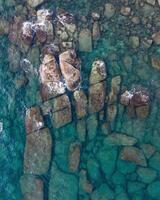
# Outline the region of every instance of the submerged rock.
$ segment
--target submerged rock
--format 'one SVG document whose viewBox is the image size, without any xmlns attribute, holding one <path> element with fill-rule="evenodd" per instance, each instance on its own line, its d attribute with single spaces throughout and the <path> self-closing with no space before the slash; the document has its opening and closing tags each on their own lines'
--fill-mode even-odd
<svg viewBox="0 0 160 200">
<path fill-rule="evenodd" d="M 139 180 L 143 182 L 148 184 L 155 180 L 157 176 L 157 172 L 154 170 L 150 168 L 145 168 L 141 167 L 137 169 L 137 173 L 139 177 Z"/>
<path fill-rule="evenodd" d="M 147 166 L 147 163 L 143 153 L 141 150 L 135 147 L 125 147 L 121 150 L 120 154 L 120 158 L 123 160 L 129 161 L 138 164 L 136 165 L 145 166 L 143 167 Z"/>
<path fill-rule="evenodd" d="M 79 166 L 80 160 L 80 144 L 76 143 L 72 143 L 70 146 L 69 151 L 69 169 L 73 172 L 77 171 Z"/>
<path fill-rule="evenodd" d="M 65 173 L 59 170 L 55 163 L 53 161 L 51 171 L 51 177 L 49 183 L 49 200 L 57 199 L 60 200 L 75 200 L 77 199 L 78 191 L 78 181 L 75 175 Z"/>
<path fill-rule="evenodd" d="M 160 43 L 160 31 L 155 33 L 152 35 L 153 42 L 154 41 L 158 46 Z"/>
<path fill-rule="evenodd" d="M 39 107 L 32 107 L 28 109 L 27 108 L 25 119 L 25 125 L 27 134 L 29 134 L 40 129 L 44 127 L 43 117 L 42 117 Z"/>
<path fill-rule="evenodd" d="M 85 170 L 81 170 L 79 174 L 80 178 L 79 176 L 79 189 L 85 192 L 86 193 L 91 193 L 93 189 L 93 187 L 91 183 L 87 180 L 87 172 Z"/>
<path fill-rule="evenodd" d="M 65 80 L 66 86 L 68 90 L 73 91 L 77 89 L 80 85 L 81 78 L 80 67 L 80 63 L 77 57 L 75 50 L 70 50 L 63 52 L 59 57 L 60 67 L 62 74 Z"/>
<path fill-rule="evenodd" d="M 74 95 L 75 106 L 77 118 L 79 119 L 86 116 L 87 114 L 87 98 L 85 94 L 82 90 L 79 90 L 75 91 L 73 95 Z"/>
<path fill-rule="evenodd" d="M 77 123 L 77 132 L 79 141 L 84 142 L 85 142 L 86 138 L 86 128 L 87 130 L 86 124 L 86 120 L 84 119 L 80 119 L 82 120 L 78 120 Z"/>
<path fill-rule="evenodd" d="M 106 71 L 106 67 L 104 61 L 100 60 L 97 60 L 93 62 L 91 71 L 89 81 L 90 85 L 98 83 L 106 79 L 107 75 Z"/>
<path fill-rule="evenodd" d="M 35 200 L 35 199 L 39 200 L 43 200 L 44 198 L 44 185 L 42 180 L 34 176 L 30 175 L 25 175 L 20 178 L 20 183 L 22 194 L 24 200 Z"/>
<path fill-rule="evenodd" d="M 156 180 L 158 181 L 155 181 L 148 185 L 147 190 L 148 193 L 151 198 L 155 199 L 160 200 L 160 190 L 159 192 L 160 185 L 160 181 Z"/>
<path fill-rule="evenodd" d="M 109 3 L 106 3 L 105 5 L 104 16 L 105 16 L 109 19 L 114 16 L 115 12 L 115 8 L 113 4 Z"/>
<path fill-rule="evenodd" d="M 86 52 L 91 52 L 92 50 L 92 35 L 90 30 L 86 28 L 84 29 L 82 29 L 79 34 L 79 51 Z"/>
<path fill-rule="evenodd" d="M 125 135 L 126 134 L 118 133 L 111 133 L 113 134 L 109 134 L 106 139 L 107 143 L 115 145 L 130 146 L 131 146 L 137 143 L 137 139 L 133 137 Z"/>
<path fill-rule="evenodd" d="M 98 112 L 104 107 L 105 99 L 105 82 L 101 82 L 90 86 L 89 89 L 89 95 L 88 93 L 89 99 L 89 113 L 91 113 L 89 114 Z"/>
<path fill-rule="evenodd" d="M 27 0 L 28 5 L 33 8 L 37 7 L 38 6 L 44 2 L 44 0 Z"/>
<path fill-rule="evenodd" d="M 115 199 L 114 196 L 114 192 L 106 183 L 102 183 L 99 187 L 95 189 L 91 195 L 91 200 L 99 200 L 97 199 L 111 200 Z"/>
<path fill-rule="evenodd" d="M 54 108 L 55 109 L 52 116 L 52 122 L 55 128 L 59 128 L 71 122 L 72 120 L 71 105 L 69 99 L 67 95 L 62 95 L 62 96 L 55 98 L 54 105 L 53 109 Z"/>
<path fill-rule="evenodd" d="M 30 174 L 34 174 L 39 175 L 44 174 L 48 171 L 51 158 L 52 143 L 52 139 L 49 130 L 46 128 L 45 128 L 32 133 L 28 135 L 27 134 L 26 143 L 24 157 L 24 173 Z"/>
</svg>

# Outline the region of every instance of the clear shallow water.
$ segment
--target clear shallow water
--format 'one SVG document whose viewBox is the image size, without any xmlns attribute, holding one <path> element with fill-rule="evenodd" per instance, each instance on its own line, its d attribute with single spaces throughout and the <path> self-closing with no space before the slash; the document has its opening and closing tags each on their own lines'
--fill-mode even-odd
<svg viewBox="0 0 160 200">
<path fill-rule="evenodd" d="M 44 181 L 44 198 L 52 200 L 71 199 L 88 199 L 92 198 L 93 200 L 122 199 L 159 199 L 160 194 L 159 187 L 160 144 L 159 121 L 159 99 L 157 95 L 159 88 L 159 72 L 151 66 L 151 59 L 153 55 L 159 56 L 159 46 L 154 44 L 149 49 L 145 49 L 141 43 L 139 47 L 134 49 L 129 45 L 127 32 L 129 28 L 124 24 L 125 18 L 116 16 L 113 22 L 105 19 L 100 22 L 105 28 L 101 34 L 101 38 L 94 44 L 95 46 L 91 53 L 77 53 L 82 62 L 82 75 L 83 79 L 82 88 L 88 89 L 88 79 L 92 62 L 97 58 L 101 59 L 105 61 L 108 75 L 107 80 L 107 90 L 109 94 L 111 86 L 111 81 L 113 77 L 120 75 L 122 80 L 121 87 L 122 92 L 125 88 L 130 89 L 135 85 L 141 85 L 149 90 L 151 103 L 149 116 L 145 119 L 134 119 L 130 118 L 122 105 L 117 101 L 117 114 L 115 120 L 110 125 L 110 131 L 127 135 L 136 138 L 137 142 L 134 146 L 142 150 L 146 158 L 147 166 L 141 166 L 132 162 L 124 161 L 120 159 L 120 153 L 123 149 L 122 145 L 112 145 L 107 141 L 106 136 L 101 129 L 101 126 L 105 120 L 101 120 L 99 114 L 96 114 L 97 120 L 91 120 L 91 124 L 87 131 L 87 135 L 84 141 L 81 142 L 76 129 L 77 120 L 75 116 L 72 123 L 56 131 L 48 118 L 45 118 L 45 122 L 49 128 L 53 139 L 53 146 L 52 159 L 49 170 L 46 174 L 39 176 Z M 30 106 L 41 105 L 36 93 L 39 89 L 38 77 L 31 77 L 28 85 L 17 90 L 14 83 L 16 76 L 19 72 L 14 73 L 9 70 L 9 66 L 7 54 L 10 43 L 6 37 L 1 37 L 0 54 L 0 83 L 1 89 L 0 96 L 0 103 L 1 107 L 0 116 L 0 120 L 3 124 L 3 130 L 0 134 L 0 192 L 0 200 L 17 199 L 23 199 L 20 187 L 19 180 L 23 172 L 23 156 L 26 137 L 24 123 L 25 111 Z M 57 6 L 63 7 L 74 14 L 78 12 L 83 15 L 89 14 L 92 10 L 97 11 L 96 6 L 104 6 L 104 2 L 97 2 L 94 7 L 88 0 L 84 9 L 83 3 L 81 1 L 71 3 L 57 2 Z M 79 168 L 75 173 L 71 173 L 68 166 L 68 156 L 70 144 L 76 142 L 81 143 L 81 152 Z M 142 23 L 136 26 L 130 34 L 137 34 L 142 41 L 144 37 L 151 37 L 151 31 Z M 84 170 L 87 174 L 87 179 L 93 188 L 93 192 L 89 192 L 81 185 L 85 180 Z M 13 16 L 14 12 L 11 6 L 5 6 L 5 17 Z M 148 153 L 144 152 L 150 148 L 143 148 L 144 144 L 152 145 L 154 153 L 149 156 L 151 149 Z M 128 55 L 131 64 L 125 65 L 124 60 Z M 137 10 L 135 12 L 141 19 L 141 12 Z M 55 184 L 58 189 L 54 191 Z M 153 16 L 153 27 L 155 18 Z M 144 168 L 150 170 L 145 172 Z M 77 182 L 82 179 L 82 183 Z M 90 16 L 87 17 L 89 22 Z M 121 5 L 117 4 L 117 7 Z"/>
</svg>

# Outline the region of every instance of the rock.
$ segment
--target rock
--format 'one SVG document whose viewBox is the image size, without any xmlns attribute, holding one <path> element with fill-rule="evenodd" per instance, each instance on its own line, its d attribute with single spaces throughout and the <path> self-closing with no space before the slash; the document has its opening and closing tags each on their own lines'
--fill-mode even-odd
<svg viewBox="0 0 160 200">
<path fill-rule="evenodd" d="M 27 108 L 25 119 L 25 125 L 27 134 L 29 134 L 40 129 L 44 127 L 44 123 L 43 118 L 40 111 L 39 107 L 32 107 L 28 109 Z"/>
<path fill-rule="evenodd" d="M 59 68 L 58 70 L 58 65 L 57 65 L 55 57 L 51 54 L 46 54 L 44 57 L 42 64 L 40 66 L 39 70 L 41 82 L 42 83 L 41 88 L 41 95 L 43 99 L 43 100 L 47 100 L 52 97 L 54 97 L 58 95 L 62 94 L 65 92 L 65 88 L 63 83 L 61 80 L 61 76 Z"/>
<path fill-rule="evenodd" d="M 96 12 L 92 12 L 92 15 L 91 13 L 93 20 L 95 20 L 96 21 L 100 19 L 100 14 Z"/>
<path fill-rule="evenodd" d="M 152 35 L 152 38 L 155 43 L 155 44 L 159 45 L 160 43 L 160 31 L 155 33 Z"/>
<path fill-rule="evenodd" d="M 109 104 L 113 104 L 117 102 L 117 97 L 120 91 L 121 77 L 119 76 L 115 76 L 117 77 L 113 77 L 111 83 L 111 90 L 109 94 L 108 103 Z"/>
<path fill-rule="evenodd" d="M 91 200 L 98 200 L 102 199 L 103 200 L 103 199 L 106 200 L 113 200 L 114 198 L 114 194 L 113 190 L 109 189 L 111 188 L 105 183 L 102 183 L 99 187 L 95 189 L 91 195 Z"/>
<path fill-rule="evenodd" d="M 125 105 L 125 106 L 129 105 L 131 98 L 132 100 L 133 94 L 129 91 L 125 91 L 121 96 L 120 100 L 121 104 Z"/>
<path fill-rule="evenodd" d="M 157 172 L 154 170 L 153 169 L 140 167 L 140 168 L 137 169 L 137 173 L 139 177 L 139 179 L 140 181 L 145 183 L 148 184 L 152 182 L 156 179 L 157 175 Z"/>
<path fill-rule="evenodd" d="M 51 177 L 49 183 L 49 200 L 57 199 L 60 200 L 75 200 L 77 199 L 78 191 L 78 181 L 75 175 L 65 173 L 59 170 L 55 163 L 53 161 L 51 169 Z"/>
<path fill-rule="evenodd" d="M 125 16 L 129 16 L 131 12 L 131 8 L 129 7 L 122 7 L 120 11 L 121 14 Z"/>
<path fill-rule="evenodd" d="M 87 114 L 87 98 L 84 92 L 85 91 L 80 90 L 76 90 L 73 95 L 74 96 L 75 106 L 77 118 L 78 119 L 85 117 Z"/>
<path fill-rule="evenodd" d="M 44 199 L 44 195 L 43 193 L 44 189 L 44 185 L 42 180 L 38 178 L 31 175 L 25 175 L 20 178 L 20 183 L 22 194 L 24 200 L 36 200 L 34 199 L 42 200 Z"/>
<path fill-rule="evenodd" d="M 82 29 L 79 34 L 79 51 L 84 52 L 92 52 L 92 42 L 91 31 L 89 29 L 85 28 L 86 29 Z"/>
<path fill-rule="evenodd" d="M 118 185 L 125 185 L 125 175 L 118 171 L 117 171 L 113 174 L 112 179 L 113 184 L 117 186 Z"/>
<path fill-rule="evenodd" d="M 23 22 L 21 32 L 21 36 L 23 41 L 26 45 L 30 45 L 32 44 L 35 33 L 34 28 L 34 24 L 32 22 L 26 21 L 27 22 Z"/>
<path fill-rule="evenodd" d="M 19 70 L 20 66 L 20 56 L 21 58 L 20 52 L 15 45 L 11 45 L 8 49 L 8 56 L 9 64 L 9 68 L 11 72 L 17 72 Z"/>
<path fill-rule="evenodd" d="M 71 122 L 72 120 L 71 106 L 70 103 L 69 99 L 67 95 L 63 96 L 62 96 L 55 98 L 54 107 L 54 108 L 58 109 L 54 112 L 53 111 L 52 119 L 53 125 L 55 128 L 59 128 Z M 64 100 L 65 98 L 65 102 Z"/>
<path fill-rule="evenodd" d="M 7 20 L 1 19 L 0 22 L 0 35 L 4 35 L 9 33 L 9 22 Z"/>
<path fill-rule="evenodd" d="M 135 88 L 133 91 L 133 96 L 130 101 L 130 104 L 136 107 L 140 106 L 144 106 L 149 105 L 149 95 L 148 91 L 144 88 Z"/>
<path fill-rule="evenodd" d="M 136 16 L 132 18 L 132 22 L 135 24 L 139 24 L 140 22 L 140 18 Z"/>
<path fill-rule="evenodd" d="M 44 2 L 44 0 L 27 0 L 28 5 L 33 8 L 37 7 L 38 6 Z"/>
<path fill-rule="evenodd" d="M 146 0 L 147 3 L 153 5 L 154 6 L 156 1 L 154 0 Z"/>
<path fill-rule="evenodd" d="M 76 48 L 78 40 L 77 28 L 76 23 L 74 16 L 63 9 L 58 9 L 57 14 L 55 27 L 55 31 L 57 38 L 58 38 L 61 51 L 62 52 L 67 51 L 65 50 Z M 67 45 L 68 43 L 69 45 Z M 70 47 L 68 46 L 70 45 Z"/>
<path fill-rule="evenodd" d="M 89 89 L 89 112 L 90 114 L 93 113 L 99 112 L 103 107 L 104 106 L 105 98 L 105 85 L 104 81 L 99 83 L 98 83 L 90 86 Z"/>
<path fill-rule="evenodd" d="M 152 183 L 148 185 L 147 190 L 148 193 L 151 198 L 158 200 L 160 200 L 160 189 L 159 191 L 160 185 L 160 181 L 156 180 L 158 181 L 152 182 Z"/>
<path fill-rule="evenodd" d="M 145 156 L 147 159 L 151 157 L 155 152 L 156 151 L 155 147 L 150 144 L 142 144 L 141 147 L 143 151 Z"/>
<path fill-rule="evenodd" d="M 49 11 L 51 10 L 45 9 L 41 9 L 37 10 L 37 14 L 36 12 L 37 17 L 37 21 L 43 21 L 47 20 L 51 21 L 52 19 L 53 12 Z"/>
<path fill-rule="evenodd" d="M 98 125 L 97 117 L 94 113 L 94 115 L 90 115 L 87 119 L 87 131 L 89 140 L 91 140 L 95 138 L 97 133 L 97 129 Z"/>
<path fill-rule="evenodd" d="M 23 87 L 28 83 L 28 79 L 26 78 L 24 74 L 20 74 L 16 76 L 14 81 L 15 85 L 15 88 L 18 89 L 22 88 Z"/>
<path fill-rule="evenodd" d="M 145 166 L 143 167 L 147 166 L 146 160 L 142 151 L 139 149 L 135 147 L 125 147 L 121 150 L 120 154 L 120 158 L 123 160 L 129 161 L 138 164 L 136 165 Z"/>
<path fill-rule="evenodd" d="M 105 140 L 106 142 L 107 140 L 107 143 L 114 145 L 130 146 L 131 146 L 137 143 L 137 139 L 133 137 L 125 135 L 126 134 L 118 133 L 111 133 L 113 134 L 109 134 Z"/>
<path fill-rule="evenodd" d="M 36 22 L 36 25 L 35 23 L 34 28 L 36 33 L 36 37 L 37 41 L 41 43 L 45 43 L 47 39 L 47 35 L 46 26 L 45 22 Z"/>
<path fill-rule="evenodd" d="M 62 74 L 65 80 L 66 86 L 68 90 L 73 91 L 77 89 L 79 87 L 81 79 L 80 67 L 80 63 L 77 57 L 75 50 L 70 50 L 63 52 L 59 57 L 60 67 Z"/>
<path fill-rule="evenodd" d="M 80 161 L 80 144 L 76 143 L 72 143 L 70 146 L 69 151 L 69 168 L 72 172 L 76 172 L 78 169 Z"/>
<path fill-rule="evenodd" d="M 134 47 L 134 49 L 139 47 L 140 41 L 138 36 L 130 36 L 129 41 L 132 47 L 133 49 Z"/>
<path fill-rule="evenodd" d="M 24 173 L 34 174 L 39 175 L 44 174 L 48 171 L 51 158 L 52 143 L 52 139 L 49 130 L 46 128 L 45 128 L 32 133 L 28 135 L 27 134 L 26 143 L 24 157 Z"/>
<path fill-rule="evenodd" d="M 137 117 L 142 119 L 146 118 L 149 114 L 149 105 L 145 105 L 147 106 L 141 106 L 136 108 L 136 113 Z"/>
<path fill-rule="evenodd" d="M 70 107 L 70 101 L 67 95 L 65 94 L 62 95 L 44 102 L 41 106 L 42 111 L 43 115 L 48 115 L 58 111 L 60 111 L 66 108 Z"/>
<path fill-rule="evenodd" d="M 78 120 L 77 123 L 77 130 L 78 138 L 81 142 L 85 142 L 86 138 L 86 120 L 84 119 L 80 119 L 82 120 Z"/>
<path fill-rule="evenodd" d="M 160 59 L 155 57 L 151 58 L 151 61 L 152 67 L 158 70 L 160 70 Z"/>
<path fill-rule="evenodd" d="M 158 0 L 158 4 L 160 7 L 160 0 Z"/>
<path fill-rule="evenodd" d="M 114 16 L 115 12 L 115 8 L 113 4 L 109 3 L 106 3 L 105 5 L 104 16 L 105 16 L 109 19 Z"/>
<path fill-rule="evenodd" d="M 100 22 L 96 21 L 93 23 L 92 32 L 92 36 L 93 40 L 96 40 L 100 38 L 100 30 L 99 23 Z"/>
<path fill-rule="evenodd" d="M 149 166 L 154 169 L 158 171 L 159 173 L 160 171 L 160 153 L 158 152 L 157 152 L 153 155 L 152 156 L 149 161 Z"/>
<path fill-rule="evenodd" d="M 98 60 L 97 60 L 93 62 L 91 71 L 89 81 L 90 85 L 98 83 L 106 79 L 107 78 L 106 67 L 104 61 Z"/>
<path fill-rule="evenodd" d="M 98 161 L 99 161 L 101 170 L 102 170 L 105 175 L 106 180 L 107 179 L 111 179 L 110 178 L 114 171 L 116 166 L 117 155 L 118 153 L 116 148 L 108 149 L 101 149 L 103 148 L 99 149 L 99 150 L 96 156 Z"/>
<path fill-rule="evenodd" d="M 91 183 L 87 180 L 87 172 L 85 170 L 81 170 L 79 174 L 79 189 L 83 191 L 82 192 L 84 191 L 86 193 L 91 193 L 93 189 L 93 187 Z"/>
</svg>

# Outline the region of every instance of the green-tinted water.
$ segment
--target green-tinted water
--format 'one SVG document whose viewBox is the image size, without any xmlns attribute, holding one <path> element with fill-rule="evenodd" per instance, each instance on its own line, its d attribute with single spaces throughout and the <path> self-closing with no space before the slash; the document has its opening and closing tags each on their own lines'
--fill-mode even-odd
<svg viewBox="0 0 160 200">
<path fill-rule="evenodd" d="M 88 0 L 70 1 L 65 1 L 47 2 L 43 5 L 38 6 L 36 10 L 46 7 L 50 9 L 63 8 L 67 11 L 76 15 L 76 23 L 80 29 L 87 28 L 92 31 L 93 20 L 91 16 L 91 12 L 97 12 L 101 14 L 99 22 L 101 37 L 93 41 L 93 48 L 91 52 L 80 52 L 77 47 L 77 54 L 81 61 L 82 82 L 81 87 L 86 93 L 89 87 L 89 78 L 93 61 L 97 59 L 103 60 L 106 64 L 107 73 L 106 86 L 106 96 L 108 97 L 112 88 L 117 87 L 112 82 L 115 77 L 120 76 L 121 81 L 120 85 L 120 89 L 116 94 L 117 98 L 111 107 L 108 101 L 106 102 L 102 112 L 98 112 L 92 115 L 87 116 L 81 120 L 77 120 L 75 110 L 75 105 L 72 101 L 73 96 L 71 92 L 67 93 L 72 103 L 72 111 L 73 117 L 72 122 L 56 130 L 49 115 L 44 117 L 45 126 L 49 128 L 53 140 L 51 160 L 49 164 L 49 168 L 45 173 L 39 174 L 33 173 L 44 182 L 43 192 L 45 200 L 90 200 L 108 200 L 112 199 L 121 200 L 160 200 L 160 124 L 159 126 L 160 110 L 159 104 L 160 100 L 160 93 L 159 86 L 160 80 L 159 63 L 160 53 L 159 42 L 155 41 L 152 35 L 158 31 L 160 27 L 160 7 L 157 1 L 154 5 L 154 1 L 117 1 L 111 2 L 116 10 L 111 18 L 107 18 L 109 11 L 104 17 L 104 7 L 106 2 L 99 0 L 92 1 Z M 30 197 L 25 199 L 20 186 L 20 178 L 24 173 L 23 165 L 24 157 L 24 150 L 26 142 L 26 133 L 24 123 L 26 109 L 32 106 L 41 106 L 42 104 L 39 92 L 40 88 L 38 73 L 26 73 L 20 66 L 14 71 L 9 60 L 17 62 L 24 58 L 28 58 L 35 69 L 39 69 L 39 66 L 42 61 L 40 53 L 43 45 L 36 43 L 27 52 L 19 49 L 18 44 L 14 44 L 20 53 L 13 59 L 9 59 L 9 48 L 13 45 L 7 34 L 0 36 L 0 121 L 3 125 L 3 129 L 0 133 L 0 200 L 20 200 L 24 199 L 31 200 L 40 200 Z M 138 86 L 147 88 L 150 98 L 149 115 L 143 119 L 136 117 L 130 117 L 132 111 L 120 103 L 120 95 L 125 91 Z M 1 17 L 11 23 L 13 16 L 21 15 L 28 21 L 30 13 L 25 8 L 22 13 L 21 3 L 26 8 L 26 2 L 8 0 L 0 2 L 0 7 Z M 80 163 L 75 171 L 70 169 L 70 162 L 73 162 L 80 157 Z M 25 184 L 26 190 L 38 192 L 32 188 L 34 181 L 28 181 Z M 131 12 L 127 15 L 121 13 L 121 7 L 131 7 Z M 156 67 L 153 67 L 152 58 L 157 58 Z M 132 40 L 132 36 L 138 37 L 138 44 Z M 25 84 L 17 83 L 18 79 L 25 82 L 25 78 L 27 79 Z M 117 134 L 118 139 L 113 138 L 111 134 Z M 112 120 L 108 119 L 114 114 L 116 108 L 116 113 Z M 76 151 L 75 155 L 71 155 L 75 148 Z M 111 108 L 110 112 L 105 108 Z M 31 188 L 27 189 L 30 184 Z M 123 138 L 129 136 L 131 138 Z M 80 152 L 76 149 L 80 148 Z"/>
</svg>

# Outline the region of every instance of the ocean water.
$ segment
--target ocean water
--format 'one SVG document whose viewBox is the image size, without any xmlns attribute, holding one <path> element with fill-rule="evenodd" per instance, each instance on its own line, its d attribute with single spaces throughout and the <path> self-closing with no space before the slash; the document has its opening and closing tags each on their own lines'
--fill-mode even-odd
<svg viewBox="0 0 160 200">
<path fill-rule="evenodd" d="M 160 29 L 160 7 L 157 1 L 155 5 L 144 1 L 113 1 L 95 0 L 94 2 L 90 0 L 62 1 L 47 2 L 43 5 L 38 6 L 36 9 L 43 8 L 51 9 L 62 8 L 76 16 L 77 24 L 90 30 L 92 30 L 93 21 L 91 15 L 92 11 L 102 14 L 98 24 L 101 28 L 100 37 L 92 42 L 93 47 L 91 52 L 82 52 L 77 48 L 77 54 L 81 61 L 81 70 L 82 78 L 81 89 L 87 93 L 89 86 L 89 78 L 93 61 L 97 59 L 103 60 L 106 65 L 107 74 L 106 83 L 106 97 L 111 93 L 113 78 L 119 76 L 121 80 L 120 89 L 116 95 L 117 99 L 114 103 L 114 107 L 109 113 L 108 109 L 110 105 L 107 100 L 102 110 L 94 114 L 86 116 L 83 120 L 84 124 L 80 124 L 80 135 L 77 130 L 78 122 L 76 116 L 74 103 L 72 103 L 72 122 L 57 130 L 52 123 L 50 117 L 44 117 L 45 124 L 49 129 L 52 140 L 52 154 L 48 169 L 45 173 L 39 174 L 27 174 L 27 176 L 33 176 L 39 179 L 43 182 L 44 186 L 42 190 L 44 200 L 108 200 L 112 199 L 117 200 L 160 200 L 160 122 L 160 71 L 152 66 L 152 58 L 160 59 L 160 49 L 159 45 L 152 39 L 152 35 Z M 9 47 L 12 45 L 7 34 L 0 36 L 0 124 L 3 130 L 0 130 L 0 200 L 42 200 L 33 196 L 26 196 L 27 192 L 32 194 L 41 189 L 34 190 L 34 182 L 27 180 L 25 187 L 27 188 L 25 195 L 22 187 L 20 183 L 21 177 L 25 175 L 24 168 L 24 154 L 27 137 L 24 123 L 26 110 L 32 106 L 41 106 L 42 104 L 39 93 L 40 88 L 39 75 L 30 73 L 26 75 L 28 80 L 26 84 L 19 88 L 16 84 L 22 74 L 23 79 L 24 72 L 20 67 L 15 72 L 12 68 L 9 57 Z M 139 87 L 146 88 L 149 95 L 149 114 L 144 118 L 130 116 L 128 108 L 120 103 L 120 96 L 124 91 L 133 89 Z M 19 12 L 17 5 L 21 5 L 26 6 L 26 2 L 8 0 L 0 2 L 0 16 L 7 21 L 11 21 L 18 13 L 23 14 L 24 10 Z M 80 146 L 80 155 L 77 153 L 74 159 L 80 159 L 77 169 L 73 172 L 70 168 L 69 160 L 70 150 L 73 144 Z M 105 3 L 112 3 L 116 9 L 114 15 L 109 19 L 103 16 Z M 33 56 L 33 68 L 38 69 L 41 61 L 41 60 L 34 51 Z M 133 12 L 126 15 L 120 13 L 121 7 L 130 7 Z M 135 48 L 129 37 L 136 36 L 140 39 L 138 44 Z M 139 23 L 133 23 L 133 17 L 138 17 Z M 86 16 L 83 22 L 79 23 L 80 16 Z M 109 120 L 109 116 L 114 115 L 114 109 L 116 109 L 116 113 L 112 120 Z M 145 44 L 146 39 L 152 40 L 151 44 Z M 20 59 L 24 58 L 25 53 L 20 52 Z M 118 135 L 118 139 L 111 138 L 113 134 Z M 72 93 L 68 92 L 69 99 L 72 99 Z M 157 65 L 160 67 L 159 60 Z M 86 129 L 83 133 L 83 128 Z M 134 141 L 132 145 L 129 144 Z"/>
</svg>

